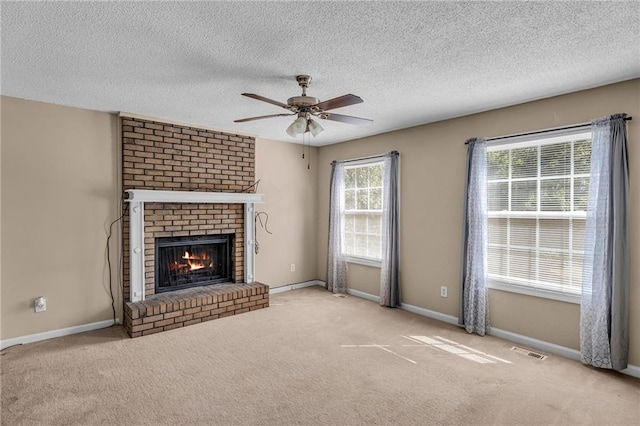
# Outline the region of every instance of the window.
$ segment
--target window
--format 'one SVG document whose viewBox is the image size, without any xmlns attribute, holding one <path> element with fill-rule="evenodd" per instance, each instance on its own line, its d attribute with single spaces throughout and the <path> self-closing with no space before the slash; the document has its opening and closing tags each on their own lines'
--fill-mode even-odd
<svg viewBox="0 0 640 426">
<path fill-rule="evenodd" d="M 383 162 L 378 160 L 374 162 L 361 162 L 355 165 L 345 166 L 344 185 L 345 226 L 344 241 L 344 246 L 350 262 L 359 260 L 379 262 L 381 258 L 381 228 L 383 173 L 384 169 Z"/>
<path fill-rule="evenodd" d="M 589 181 L 591 150 L 591 133 L 577 133 L 529 141 L 489 146 L 487 150 L 488 230 L 488 273 L 491 287 L 568 301 L 577 302 L 581 293 L 584 238 Z"/>
</svg>

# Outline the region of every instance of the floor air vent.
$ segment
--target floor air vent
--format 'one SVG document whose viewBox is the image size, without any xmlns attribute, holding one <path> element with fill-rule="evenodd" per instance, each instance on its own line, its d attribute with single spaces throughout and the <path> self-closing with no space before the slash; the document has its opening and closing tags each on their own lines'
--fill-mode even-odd
<svg viewBox="0 0 640 426">
<path fill-rule="evenodd" d="M 545 360 L 547 356 L 527 349 L 515 346 L 511 348 L 512 351 L 534 358 L 541 360 Z"/>
</svg>

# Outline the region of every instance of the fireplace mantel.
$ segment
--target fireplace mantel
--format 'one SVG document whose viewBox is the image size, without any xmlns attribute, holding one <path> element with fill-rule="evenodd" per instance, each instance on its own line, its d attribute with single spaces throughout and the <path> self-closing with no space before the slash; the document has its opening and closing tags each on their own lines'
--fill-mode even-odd
<svg viewBox="0 0 640 426">
<path fill-rule="evenodd" d="M 124 191 L 128 194 L 127 202 L 151 202 L 174 203 L 217 203 L 232 204 L 263 203 L 262 198 L 263 194 L 245 193 L 215 192 L 184 191 L 148 190 L 133 189 Z"/>
<path fill-rule="evenodd" d="M 255 278 L 255 215 L 254 204 L 263 203 L 262 194 L 243 193 L 210 192 L 188 191 L 174 191 L 131 189 L 124 191 L 129 195 L 125 201 L 129 203 L 130 227 L 130 278 L 131 282 L 130 301 L 135 302 L 145 300 L 144 235 L 144 202 L 150 202 L 159 203 L 244 204 L 245 251 L 244 264 L 244 275 L 245 283 L 253 283 Z"/>
</svg>

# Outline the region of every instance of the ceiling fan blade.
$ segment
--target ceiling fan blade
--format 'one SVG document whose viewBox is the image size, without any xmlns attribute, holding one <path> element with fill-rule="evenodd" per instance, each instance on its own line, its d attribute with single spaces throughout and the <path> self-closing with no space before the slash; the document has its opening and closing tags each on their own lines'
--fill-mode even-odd
<svg viewBox="0 0 640 426">
<path fill-rule="evenodd" d="M 362 118 L 344 115 L 331 113 L 321 113 L 317 115 L 322 119 L 325 119 L 335 121 L 361 126 L 371 124 L 373 120 Z"/>
<path fill-rule="evenodd" d="M 273 104 L 274 105 L 279 106 L 283 108 L 288 108 L 290 107 L 286 104 L 255 94 L 249 93 L 242 93 L 243 96 L 246 96 L 254 99 Z"/>
<path fill-rule="evenodd" d="M 355 104 L 361 103 L 364 101 L 359 97 L 352 94 L 348 94 L 320 102 L 314 106 L 318 108 L 322 111 L 325 111 L 339 108 Z"/>
<path fill-rule="evenodd" d="M 258 120 L 275 117 L 296 115 L 294 114 L 273 114 L 271 115 L 259 116 L 247 118 L 242 119 L 234 120 L 234 122 L 238 123 L 256 120 Z"/>
</svg>

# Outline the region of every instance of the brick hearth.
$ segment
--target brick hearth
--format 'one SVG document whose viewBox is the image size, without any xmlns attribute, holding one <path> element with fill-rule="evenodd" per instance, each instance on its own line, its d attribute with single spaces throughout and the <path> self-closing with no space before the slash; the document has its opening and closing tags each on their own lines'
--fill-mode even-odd
<svg viewBox="0 0 640 426">
<path fill-rule="evenodd" d="M 249 284 L 223 284 L 199 287 L 154 295 L 141 302 L 126 302 L 125 307 L 124 326 L 130 337 L 137 337 L 169 330 L 268 307 L 269 303 L 269 287 L 263 284 L 254 282 Z"/>
</svg>

